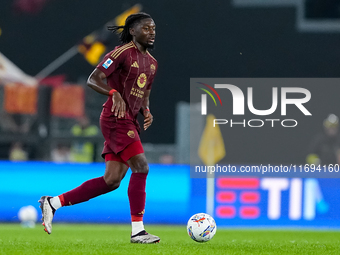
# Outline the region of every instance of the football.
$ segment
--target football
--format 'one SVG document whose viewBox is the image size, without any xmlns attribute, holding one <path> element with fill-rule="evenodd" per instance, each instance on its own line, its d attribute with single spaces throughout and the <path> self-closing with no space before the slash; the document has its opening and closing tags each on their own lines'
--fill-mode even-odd
<svg viewBox="0 0 340 255">
<path fill-rule="evenodd" d="M 21 207 L 18 213 L 18 217 L 21 222 L 21 224 L 23 227 L 27 227 L 31 228 L 35 227 L 35 223 L 36 223 L 38 217 L 38 213 L 36 209 L 36 208 L 31 205 L 27 206 Z"/>
<path fill-rule="evenodd" d="M 214 236 L 216 232 L 217 227 L 216 226 L 215 220 L 209 215 L 205 213 L 200 213 L 193 215 L 189 220 L 187 224 L 187 231 L 190 238 L 197 242 L 206 242 L 212 239 Z"/>
</svg>

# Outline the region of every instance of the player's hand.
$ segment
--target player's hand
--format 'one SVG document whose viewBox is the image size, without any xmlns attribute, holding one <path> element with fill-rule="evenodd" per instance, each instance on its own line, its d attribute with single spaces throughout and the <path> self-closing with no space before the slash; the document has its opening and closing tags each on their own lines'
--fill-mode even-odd
<svg viewBox="0 0 340 255">
<path fill-rule="evenodd" d="M 119 118 L 123 118 L 125 116 L 126 108 L 126 104 L 124 100 L 122 98 L 119 92 L 114 92 L 112 96 L 112 100 L 113 104 L 111 110 L 113 113 L 114 111 L 114 116 L 118 117 Z"/>
<path fill-rule="evenodd" d="M 151 111 L 145 110 L 144 111 L 144 130 L 145 130 L 152 124 L 153 120 L 153 115 L 149 112 Z"/>
</svg>

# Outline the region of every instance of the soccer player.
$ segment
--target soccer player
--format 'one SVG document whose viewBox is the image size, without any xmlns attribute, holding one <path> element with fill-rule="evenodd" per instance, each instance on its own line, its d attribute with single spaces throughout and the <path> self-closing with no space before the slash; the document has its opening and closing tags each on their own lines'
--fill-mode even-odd
<svg viewBox="0 0 340 255">
<path fill-rule="evenodd" d="M 145 189 L 149 168 L 139 136 L 140 127 L 137 121 L 138 112 L 144 115 L 144 131 L 152 124 L 153 118 L 149 108 L 149 99 L 151 88 L 157 69 L 157 62 L 147 50 L 153 48 L 155 37 L 155 23 L 149 14 L 143 13 L 128 15 L 124 26 L 112 26 L 107 28 L 113 32 L 123 29 L 119 36 L 122 44 L 107 54 L 90 75 L 87 82 L 88 86 L 100 93 L 108 97 L 104 104 L 100 119 L 101 130 L 105 140 L 102 155 L 105 159 L 106 165 L 104 176 L 86 181 L 78 187 L 72 190 L 55 197 L 44 196 L 39 200 L 46 233 L 51 234 L 52 230 L 52 221 L 55 211 L 63 206 L 74 205 L 114 190 L 118 188 L 128 169 L 131 168 L 132 172 L 128 189 L 132 226 L 131 243 L 155 243 L 160 241 L 159 237 L 147 233 L 144 228 L 143 221 L 146 194 Z"/>
</svg>

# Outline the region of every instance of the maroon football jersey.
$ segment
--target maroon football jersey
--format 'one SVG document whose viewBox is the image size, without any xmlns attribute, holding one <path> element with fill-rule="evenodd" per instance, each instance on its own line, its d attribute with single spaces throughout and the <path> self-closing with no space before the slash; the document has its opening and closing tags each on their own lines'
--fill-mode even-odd
<svg viewBox="0 0 340 255">
<path fill-rule="evenodd" d="M 144 54 L 140 52 L 135 44 L 132 41 L 124 45 L 118 46 L 112 51 L 108 53 L 98 65 L 97 68 L 105 74 L 107 78 L 107 83 L 111 88 L 115 89 L 120 93 L 126 104 L 126 111 L 125 120 L 131 120 L 136 123 L 137 116 L 142 105 L 144 95 L 146 90 L 150 90 L 157 70 L 158 65 L 156 59 L 152 57 L 148 51 Z M 112 103 L 112 98 L 108 97 L 107 101 L 104 103 L 102 112 L 100 118 L 104 120 L 118 120 L 111 111 Z"/>
</svg>

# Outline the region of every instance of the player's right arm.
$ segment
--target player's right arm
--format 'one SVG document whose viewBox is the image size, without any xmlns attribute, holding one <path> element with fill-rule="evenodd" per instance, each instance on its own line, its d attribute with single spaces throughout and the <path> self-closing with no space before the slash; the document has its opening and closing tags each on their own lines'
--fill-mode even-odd
<svg viewBox="0 0 340 255">
<path fill-rule="evenodd" d="M 110 96 L 110 92 L 112 89 L 111 87 L 107 85 L 106 80 L 106 74 L 97 68 L 95 68 L 93 72 L 90 75 L 87 81 L 87 85 L 99 93 L 105 95 Z M 115 91 L 112 95 L 112 99 L 113 103 L 111 110 L 114 114 L 114 115 L 119 117 L 117 118 L 121 118 L 125 116 L 126 109 L 126 105 L 119 92 Z"/>
</svg>

